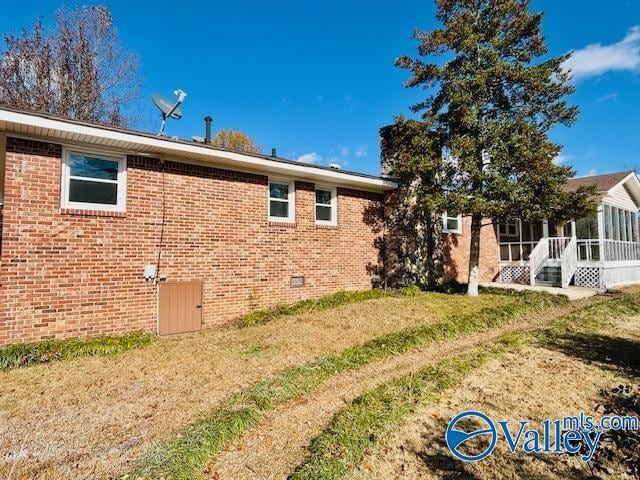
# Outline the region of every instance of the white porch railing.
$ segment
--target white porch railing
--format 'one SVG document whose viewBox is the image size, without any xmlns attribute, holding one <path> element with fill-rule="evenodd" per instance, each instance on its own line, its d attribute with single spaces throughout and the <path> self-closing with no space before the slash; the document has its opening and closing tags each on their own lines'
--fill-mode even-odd
<svg viewBox="0 0 640 480">
<path fill-rule="evenodd" d="M 603 240 L 603 247 L 604 251 L 603 258 L 604 261 L 635 261 L 640 260 L 640 243 L 634 242 L 611 240 Z"/>
<path fill-rule="evenodd" d="M 549 239 L 542 238 L 536 246 L 532 251 L 530 255 L 529 260 L 530 285 L 534 285 L 536 276 L 540 273 L 546 262 L 549 257 L 549 246 L 550 244 Z"/>
<path fill-rule="evenodd" d="M 595 239 L 578 239 L 574 237 L 549 237 L 541 239 L 538 243 L 533 245 L 531 241 L 506 243 L 500 243 L 500 261 L 522 267 L 528 262 L 529 270 L 529 280 L 531 285 L 535 284 L 536 279 L 545 266 L 551 266 L 560 267 L 561 271 L 562 288 L 567 288 L 572 278 L 578 270 L 579 263 L 583 266 L 610 266 L 615 269 L 621 266 L 631 266 L 640 264 L 640 242 L 635 242 Z M 510 264 L 503 268 L 513 268 Z"/>
<path fill-rule="evenodd" d="M 578 258 L 577 257 L 577 240 L 573 236 L 565 246 L 560 256 L 561 268 L 562 288 L 567 288 L 571 280 L 577 269 Z"/>
<path fill-rule="evenodd" d="M 560 260 L 563 253 L 565 249 L 570 242 L 572 237 L 551 237 L 547 239 L 549 242 L 549 253 L 548 258 L 555 260 Z"/>
<path fill-rule="evenodd" d="M 599 239 L 577 239 L 577 255 L 578 261 L 597 262 L 601 260 L 600 243 Z"/>
<path fill-rule="evenodd" d="M 565 252 L 568 246 L 572 246 L 573 261 L 577 265 L 576 246 L 575 239 L 570 237 L 549 237 L 542 238 L 530 254 L 529 261 L 530 284 L 534 286 L 535 279 L 549 260 L 553 260 L 560 261 L 562 266 L 562 261 L 565 257 Z M 564 272 L 563 274 L 563 284 L 564 282 Z M 576 272 L 574 270 L 572 274 Z"/>
</svg>

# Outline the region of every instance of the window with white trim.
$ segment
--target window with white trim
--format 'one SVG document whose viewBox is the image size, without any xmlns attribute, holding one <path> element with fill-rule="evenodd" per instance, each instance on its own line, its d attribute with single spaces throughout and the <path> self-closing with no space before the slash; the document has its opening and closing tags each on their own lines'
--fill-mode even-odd
<svg viewBox="0 0 640 480">
<path fill-rule="evenodd" d="M 519 237 L 519 224 L 517 219 L 512 219 L 505 222 L 499 223 L 499 233 L 501 236 L 512 237 Z"/>
<path fill-rule="evenodd" d="M 461 234 L 462 230 L 462 215 L 453 216 L 449 216 L 447 212 L 443 213 L 443 232 L 446 233 Z"/>
<path fill-rule="evenodd" d="M 289 222 L 293 223 L 295 221 L 294 182 L 290 182 L 273 180 L 269 182 L 268 186 L 269 220 L 279 222 Z"/>
<path fill-rule="evenodd" d="M 315 222 L 319 225 L 337 225 L 337 193 L 336 188 L 320 187 L 316 187 L 315 192 Z"/>
<path fill-rule="evenodd" d="M 126 157 L 122 157 L 77 151 L 65 151 L 63 162 L 61 202 L 63 208 L 112 211 L 125 211 L 126 195 Z"/>
</svg>

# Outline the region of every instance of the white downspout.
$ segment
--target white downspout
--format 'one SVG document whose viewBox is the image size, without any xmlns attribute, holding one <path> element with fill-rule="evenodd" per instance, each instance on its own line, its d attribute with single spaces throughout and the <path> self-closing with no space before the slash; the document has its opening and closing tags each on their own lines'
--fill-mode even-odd
<svg viewBox="0 0 640 480">
<path fill-rule="evenodd" d="M 0 207 L 4 205 L 4 196 L 5 180 L 6 158 L 6 135 L 4 132 L 0 132 Z"/>
<path fill-rule="evenodd" d="M 602 282 L 602 278 L 604 269 L 602 267 L 605 261 L 605 248 L 604 237 L 605 233 L 604 222 L 604 206 L 602 202 L 598 204 L 597 213 L 598 232 L 599 254 L 601 267 L 599 269 L 599 288 L 603 286 Z"/>
</svg>

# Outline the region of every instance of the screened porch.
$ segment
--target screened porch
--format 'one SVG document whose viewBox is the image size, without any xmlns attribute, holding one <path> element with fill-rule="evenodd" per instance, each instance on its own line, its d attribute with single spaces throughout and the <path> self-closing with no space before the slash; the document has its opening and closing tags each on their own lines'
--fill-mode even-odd
<svg viewBox="0 0 640 480">
<path fill-rule="evenodd" d="M 575 238 L 577 259 L 580 263 L 600 264 L 606 262 L 640 262 L 640 234 L 638 212 L 621 208 L 607 204 L 601 204 L 596 215 L 569 222 L 560 228 L 551 222 L 529 222 L 516 219 L 498 224 L 499 261 L 505 263 L 516 264 L 529 262 L 531 253 L 542 238 Z M 551 246 L 552 254 L 556 244 L 561 245 L 557 242 Z"/>
</svg>

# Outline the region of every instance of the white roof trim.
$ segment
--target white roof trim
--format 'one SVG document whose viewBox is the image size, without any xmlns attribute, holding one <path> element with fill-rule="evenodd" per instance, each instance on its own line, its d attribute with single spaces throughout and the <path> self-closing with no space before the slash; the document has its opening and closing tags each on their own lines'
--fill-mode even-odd
<svg viewBox="0 0 640 480">
<path fill-rule="evenodd" d="M 300 179 L 329 182 L 348 187 L 382 192 L 396 188 L 397 184 L 389 179 L 315 167 L 308 165 L 233 152 L 195 144 L 105 127 L 96 126 L 53 118 L 42 115 L 0 109 L 0 130 L 39 138 L 58 139 L 94 144 L 96 148 L 107 146 L 124 150 L 133 154 L 176 155 L 175 161 L 180 161 L 182 157 L 204 161 L 242 171 L 246 170 L 287 175 Z"/>
<path fill-rule="evenodd" d="M 610 195 L 611 191 L 621 186 L 625 186 L 629 191 L 633 197 L 636 205 L 640 207 L 640 180 L 635 172 L 630 172 L 628 175 L 610 189 L 607 191 L 607 195 Z M 633 181 L 628 186 L 627 183 L 633 179 Z"/>
</svg>

